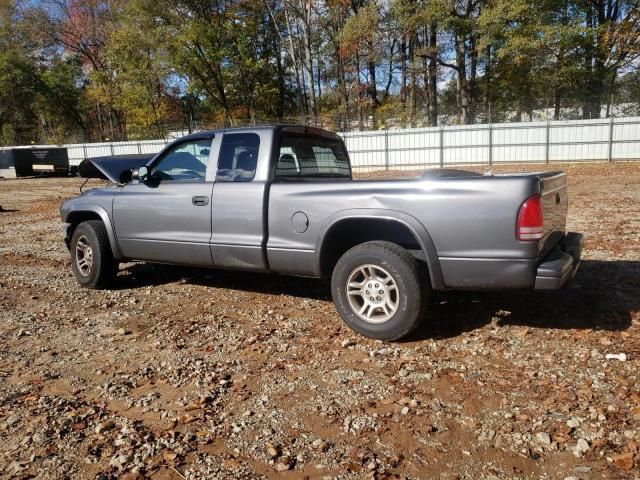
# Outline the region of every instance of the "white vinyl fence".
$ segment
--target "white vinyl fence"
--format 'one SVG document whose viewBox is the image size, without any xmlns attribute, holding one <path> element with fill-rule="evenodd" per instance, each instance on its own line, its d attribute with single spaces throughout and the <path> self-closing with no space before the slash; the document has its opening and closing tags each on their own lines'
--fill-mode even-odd
<svg viewBox="0 0 640 480">
<path fill-rule="evenodd" d="M 359 169 L 409 169 L 476 164 L 517 163 L 640 160 L 640 116 L 632 118 L 472 125 L 366 132 L 342 133 L 354 166 Z"/>
<path fill-rule="evenodd" d="M 385 169 L 413 169 L 476 164 L 557 162 L 640 160 L 640 116 L 630 118 L 470 125 L 342 133 L 355 169 L 359 171 Z M 170 140 L 149 140 L 145 141 L 113 142 L 61 145 L 68 149 L 70 165 L 77 165 L 84 159 L 98 156 L 155 153 L 161 150 Z"/>
</svg>

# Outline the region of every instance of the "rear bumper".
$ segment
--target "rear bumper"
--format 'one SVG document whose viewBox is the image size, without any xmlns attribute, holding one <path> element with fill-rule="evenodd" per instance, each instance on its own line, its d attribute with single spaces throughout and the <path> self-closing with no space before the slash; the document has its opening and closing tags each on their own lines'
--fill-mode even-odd
<svg viewBox="0 0 640 480">
<path fill-rule="evenodd" d="M 537 267 L 534 288 L 538 290 L 545 290 L 558 289 L 565 285 L 575 274 L 579 266 L 583 242 L 583 235 L 578 233 L 567 233 L 551 253 L 549 253 Z"/>
</svg>

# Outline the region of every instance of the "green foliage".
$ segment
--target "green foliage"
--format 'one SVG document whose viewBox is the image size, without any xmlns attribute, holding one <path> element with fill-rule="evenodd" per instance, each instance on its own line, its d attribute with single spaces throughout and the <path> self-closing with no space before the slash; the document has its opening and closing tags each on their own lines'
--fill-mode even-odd
<svg viewBox="0 0 640 480">
<path fill-rule="evenodd" d="M 17 141 L 17 135 L 15 129 L 12 124 L 8 123 L 2 124 L 1 135 L 1 140 L 0 145 L 7 146 L 11 146 L 16 145 Z"/>
<path fill-rule="evenodd" d="M 82 71 L 80 62 L 77 57 L 70 57 L 63 59 L 56 59 L 39 73 L 38 84 L 39 90 L 36 103 L 41 121 L 46 127 L 42 141 L 46 143 L 62 143 L 67 140 L 66 132 L 78 129 L 84 132 L 85 128 L 85 114 L 82 103 L 82 87 L 81 83 Z M 83 134 L 81 140 L 87 136 Z"/>
<path fill-rule="evenodd" d="M 155 136 L 164 136 L 162 121 L 168 113 L 164 100 L 166 95 L 165 80 L 169 72 L 161 52 L 158 47 L 159 43 L 154 30 L 149 28 L 137 14 L 134 8 L 128 11 L 121 27 L 113 31 L 104 52 L 105 62 L 108 68 L 102 72 L 93 72 L 90 93 L 96 100 L 112 106 L 123 113 L 129 130 L 134 132 L 155 130 Z"/>
<path fill-rule="evenodd" d="M 3 138 L 3 144 L 21 141 L 23 137 L 29 137 L 37 123 L 33 99 L 37 91 L 36 72 L 37 68 L 35 62 L 28 55 L 28 44 L 21 29 L 16 4 L 11 0 L 0 0 L 0 121 L 4 138 L 5 125 L 10 124 L 6 128 L 7 134 L 12 130 L 11 139 Z"/>
<path fill-rule="evenodd" d="M 358 52 L 365 60 L 369 61 L 380 62 L 380 55 L 378 49 L 381 42 L 380 27 L 381 17 L 378 6 L 374 3 L 370 3 L 361 8 L 353 15 L 347 19 L 339 35 L 340 41 L 344 49 L 350 52 Z"/>
<path fill-rule="evenodd" d="M 640 18 L 638 0 L 397 0 L 123 0 L 56 0 L 57 8 L 40 3 L 0 0 L 0 123 L 3 143 L 58 142 L 105 138 L 116 139 L 162 137 L 171 129 L 186 129 L 194 126 L 229 125 L 278 119 L 317 121 L 333 129 L 376 128 L 444 123 L 521 120 L 549 107 L 554 116 L 601 116 L 612 98 L 625 103 L 615 113 L 637 114 L 640 97 L 637 86 L 640 57 Z"/>
</svg>

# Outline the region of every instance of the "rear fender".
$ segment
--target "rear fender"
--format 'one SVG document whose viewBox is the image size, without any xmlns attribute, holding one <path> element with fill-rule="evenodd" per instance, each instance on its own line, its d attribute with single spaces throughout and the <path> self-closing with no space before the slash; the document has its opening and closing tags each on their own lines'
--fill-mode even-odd
<svg viewBox="0 0 640 480">
<path fill-rule="evenodd" d="M 421 222 L 414 217 L 406 213 L 394 210 L 386 209 L 370 209 L 352 209 L 339 211 L 327 219 L 319 234 L 315 250 L 316 254 L 315 263 L 316 271 L 321 273 L 322 269 L 323 248 L 325 247 L 324 240 L 327 236 L 328 232 L 340 222 L 349 219 L 361 219 L 384 220 L 400 223 L 410 231 L 417 240 L 425 256 L 426 263 L 428 267 L 432 288 L 435 290 L 444 290 L 445 288 L 443 277 L 436 249 L 432 239 L 427 230 Z"/>
</svg>

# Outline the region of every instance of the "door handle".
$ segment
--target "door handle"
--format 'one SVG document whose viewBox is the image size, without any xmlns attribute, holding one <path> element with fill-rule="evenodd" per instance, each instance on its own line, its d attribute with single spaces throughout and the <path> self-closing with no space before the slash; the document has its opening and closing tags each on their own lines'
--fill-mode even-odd
<svg viewBox="0 0 640 480">
<path fill-rule="evenodd" d="M 192 198 L 192 204 L 196 206 L 204 206 L 208 205 L 210 199 L 206 196 L 195 196 L 193 197 Z"/>
</svg>

